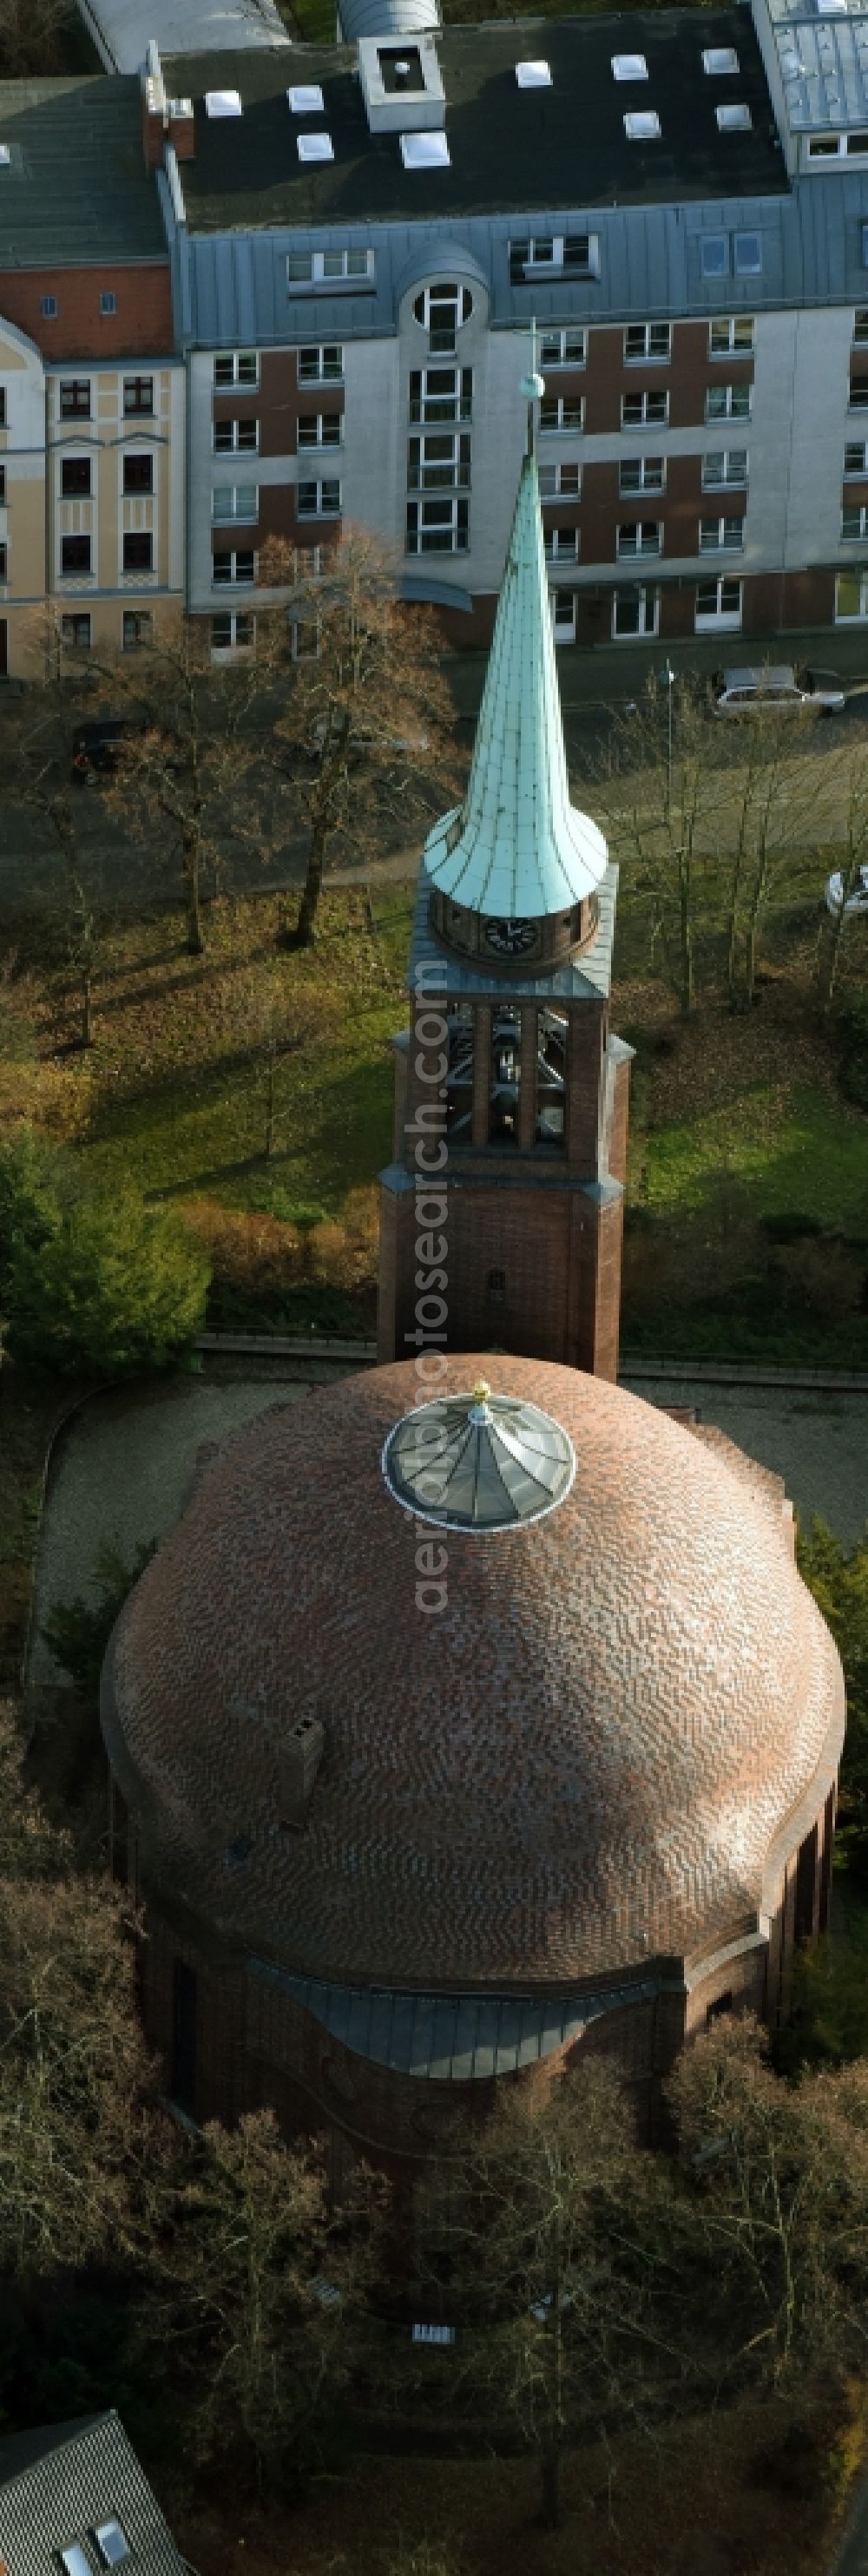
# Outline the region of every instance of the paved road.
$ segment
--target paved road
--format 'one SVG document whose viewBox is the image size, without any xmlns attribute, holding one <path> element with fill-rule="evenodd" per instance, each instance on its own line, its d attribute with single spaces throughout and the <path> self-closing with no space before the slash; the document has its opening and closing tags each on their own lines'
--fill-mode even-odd
<svg viewBox="0 0 868 2576">
<path fill-rule="evenodd" d="M 786 1491 L 804 1520 L 819 1515 L 847 1545 L 854 1543 L 868 1522 L 868 1395 L 796 1388 L 709 1385 L 686 1377 L 656 1381 L 625 1376 L 621 1383 L 654 1404 L 695 1406 L 701 1421 L 719 1428 L 759 1462 L 784 1478 Z"/>
</svg>

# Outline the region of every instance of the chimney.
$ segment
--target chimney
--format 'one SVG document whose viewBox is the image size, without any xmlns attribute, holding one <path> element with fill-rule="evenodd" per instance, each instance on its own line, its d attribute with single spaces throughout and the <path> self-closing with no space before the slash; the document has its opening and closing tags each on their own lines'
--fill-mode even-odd
<svg viewBox="0 0 868 2576">
<path fill-rule="evenodd" d="M 142 85 L 142 125 L 145 166 L 150 171 L 162 164 L 167 105 L 158 47 L 153 39 L 148 44 L 141 75 Z"/>
<path fill-rule="evenodd" d="M 195 152 L 195 126 L 193 102 L 191 98 L 171 99 L 167 103 L 168 137 L 174 147 L 178 163 L 193 161 Z"/>
<path fill-rule="evenodd" d="M 304 1825 L 313 1789 L 323 1758 L 325 1735 L 322 1723 L 311 1715 L 299 1719 L 283 1739 L 278 1751 L 278 1800 L 279 1820 L 282 1826 L 300 1830 Z"/>
</svg>

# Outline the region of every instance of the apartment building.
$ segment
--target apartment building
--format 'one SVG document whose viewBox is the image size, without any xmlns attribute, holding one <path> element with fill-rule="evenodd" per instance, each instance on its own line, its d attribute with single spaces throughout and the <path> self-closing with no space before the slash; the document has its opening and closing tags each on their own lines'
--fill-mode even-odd
<svg viewBox="0 0 868 2576">
<path fill-rule="evenodd" d="M 868 618 L 868 63 L 863 17 L 841 0 L 756 0 L 734 7 L 406 31 L 361 36 L 356 45 L 175 55 L 158 66 L 156 158 L 173 268 L 177 343 L 187 359 L 190 413 L 188 597 L 222 651 L 251 642 L 261 548 L 273 533 L 304 549 L 327 543 L 348 520 L 374 525 L 401 554 L 404 593 L 438 603 L 454 641 L 484 641 L 490 630 L 521 452 L 531 323 L 545 385 L 538 442 L 556 635 L 563 642 L 783 632 Z M 193 103 L 182 159 L 171 140 L 168 101 L 182 91 Z"/>
<path fill-rule="evenodd" d="M 39 669 L 42 654 L 137 648 L 167 608 L 177 609 L 184 596 L 184 365 L 174 350 L 169 260 L 157 187 L 143 162 L 141 88 L 137 76 L 1 83 L 0 97 L 0 674 L 28 677 Z"/>
</svg>

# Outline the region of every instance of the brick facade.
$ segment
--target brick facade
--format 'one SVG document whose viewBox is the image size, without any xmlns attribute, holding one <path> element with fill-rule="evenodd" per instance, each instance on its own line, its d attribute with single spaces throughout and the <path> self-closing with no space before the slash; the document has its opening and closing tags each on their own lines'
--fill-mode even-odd
<svg viewBox="0 0 868 2576">
<path fill-rule="evenodd" d="M 98 265 L 0 270 L 0 313 L 30 338 L 47 362 L 75 361 L 110 366 L 138 356 L 172 355 L 174 343 L 170 274 L 168 260 L 117 265 L 109 259 Z M 107 316 L 100 313 L 100 296 L 108 291 L 115 295 L 116 310 Z M 55 317 L 44 316 L 42 305 L 51 298 L 57 306 Z"/>
</svg>

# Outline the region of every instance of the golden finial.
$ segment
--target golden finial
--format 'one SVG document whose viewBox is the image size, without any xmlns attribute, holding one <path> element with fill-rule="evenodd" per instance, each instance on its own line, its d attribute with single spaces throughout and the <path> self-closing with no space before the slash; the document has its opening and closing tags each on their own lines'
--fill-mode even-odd
<svg viewBox="0 0 868 2576">
<path fill-rule="evenodd" d="M 473 1403 L 483 1404 L 488 1400 L 492 1391 L 489 1383 L 485 1378 L 481 1378 L 475 1382 L 472 1391 Z"/>
</svg>

